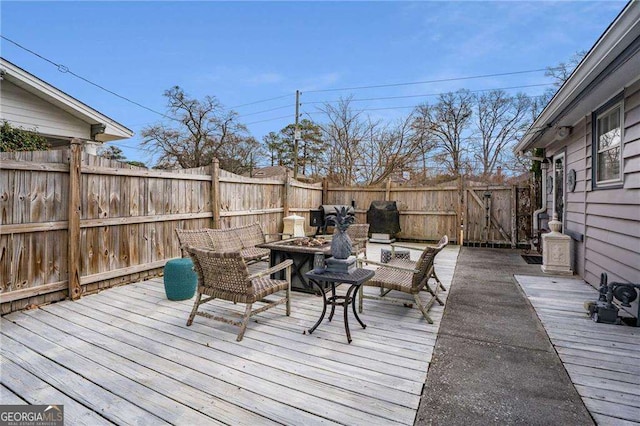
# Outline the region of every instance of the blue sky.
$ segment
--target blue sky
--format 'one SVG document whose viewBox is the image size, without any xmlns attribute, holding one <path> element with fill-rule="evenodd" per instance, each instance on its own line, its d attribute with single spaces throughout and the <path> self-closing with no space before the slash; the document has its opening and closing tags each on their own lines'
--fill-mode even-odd
<svg viewBox="0 0 640 426">
<path fill-rule="evenodd" d="M 294 121 L 294 90 L 302 90 L 303 117 L 319 118 L 316 102 L 330 101 L 352 94 L 355 99 L 434 94 L 463 88 L 477 90 L 549 83 L 543 72 L 498 77 L 360 90 L 312 92 L 318 90 L 423 81 L 539 69 L 565 61 L 577 51 L 589 49 L 627 3 L 618 1 L 454 2 L 158 2 L 15 2 L 1 1 L 1 34 L 94 82 L 159 112 L 167 111 L 163 91 L 177 84 L 193 97 L 216 96 L 225 107 L 234 107 L 258 141 L 270 131 L 277 131 Z M 124 101 L 70 75 L 59 72 L 56 67 L 2 39 L 2 56 L 135 131 L 134 138 L 118 143 L 128 159 L 150 162 L 148 153 L 137 148 L 141 129 L 162 119 L 159 115 Z M 411 111 L 411 106 L 437 99 L 433 96 L 354 102 L 354 107 L 366 109 L 373 118 L 392 120 Z M 538 95 L 544 91 L 544 86 L 509 90 Z M 283 98 L 256 103 L 274 97 Z"/>
</svg>

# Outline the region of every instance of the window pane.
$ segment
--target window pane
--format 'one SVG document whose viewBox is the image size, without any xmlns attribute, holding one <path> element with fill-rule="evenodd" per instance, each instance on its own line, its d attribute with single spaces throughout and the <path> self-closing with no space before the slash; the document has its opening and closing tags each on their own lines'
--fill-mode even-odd
<svg viewBox="0 0 640 426">
<path fill-rule="evenodd" d="M 616 147 L 598 154 L 598 181 L 602 181 L 618 179 L 620 175 L 620 148 Z"/>
<path fill-rule="evenodd" d="M 598 119 L 598 151 L 600 151 L 615 146 L 619 146 L 621 141 L 620 116 L 620 108 L 618 107 L 604 116 Z"/>
</svg>

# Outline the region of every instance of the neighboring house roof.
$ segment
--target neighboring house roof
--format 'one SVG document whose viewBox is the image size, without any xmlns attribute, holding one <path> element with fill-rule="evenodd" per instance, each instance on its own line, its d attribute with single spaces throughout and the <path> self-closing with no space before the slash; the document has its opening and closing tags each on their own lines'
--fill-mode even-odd
<svg viewBox="0 0 640 426">
<path fill-rule="evenodd" d="M 265 178 L 270 177 L 284 176 L 289 169 L 284 166 L 270 166 L 266 167 L 258 168 L 253 169 L 251 173 L 245 173 L 246 176 L 257 177 Z"/>
<path fill-rule="evenodd" d="M 626 86 L 640 78 L 640 2 L 631 0 L 598 40 L 554 96 L 529 129 L 527 133 L 514 149 L 516 153 L 530 149 L 547 147 L 566 131 L 563 127 L 572 127 L 581 119 L 608 101 Z"/>
<path fill-rule="evenodd" d="M 102 142 L 124 139 L 129 138 L 133 136 L 133 131 L 121 124 L 33 75 L 5 59 L 0 57 L 0 69 L 2 72 L 2 79 L 9 82 L 47 102 L 65 111 L 76 118 L 90 125 L 105 125 L 104 133 L 95 134 L 95 140 Z M 65 135 L 50 135 L 53 136 L 67 136 Z"/>
<path fill-rule="evenodd" d="M 261 178 L 282 177 L 286 175 L 287 171 L 289 172 L 290 176 L 293 176 L 293 171 L 284 166 L 269 166 L 267 167 L 257 168 L 253 169 L 251 173 L 245 173 L 244 176 L 252 177 L 257 178 Z M 297 180 L 305 180 L 310 179 L 304 175 L 299 173 L 297 176 Z"/>
</svg>

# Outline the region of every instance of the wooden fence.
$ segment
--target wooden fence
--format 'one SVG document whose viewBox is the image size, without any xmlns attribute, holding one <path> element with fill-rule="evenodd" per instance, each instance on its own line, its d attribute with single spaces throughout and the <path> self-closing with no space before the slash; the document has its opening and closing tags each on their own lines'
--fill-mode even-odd
<svg viewBox="0 0 640 426">
<path fill-rule="evenodd" d="M 149 170 L 81 153 L 81 144 L 73 142 L 68 150 L 0 154 L 0 309 L 3 314 L 28 307 L 70 298 L 161 274 L 167 260 L 180 256 L 175 228 L 194 229 L 206 227 L 223 228 L 258 222 L 268 234 L 282 231 L 283 217 L 294 214 L 304 217 L 307 234 L 312 234 L 316 229 L 309 227 L 309 211 L 323 204 L 355 204 L 358 222 L 366 223 L 366 211 L 373 200 L 398 200 L 402 232 L 398 238 L 435 241 L 445 234 L 458 244 L 461 238 L 482 242 L 518 242 L 518 235 L 513 236 L 514 188 L 491 187 L 490 219 L 488 223 L 482 190 L 472 190 L 477 194 L 463 196 L 459 186 L 440 188 L 405 188 L 388 184 L 386 188 L 356 188 L 330 187 L 327 183 L 307 184 L 290 179 L 259 179 L 242 177 L 219 169 L 217 163 L 203 168 L 172 171 Z M 462 223 L 466 234 L 461 235 Z"/>
<path fill-rule="evenodd" d="M 400 214 L 400 223 L 401 231 L 396 238 L 418 240 L 437 241 L 445 234 L 449 235 L 453 242 L 457 242 L 459 238 L 459 196 L 458 187 L 429 188 L 419 187 L 395 187 L 390 184 L 385 188 L 358 188 L 340 187 L 328 189 L 328 204 L 340 204 L 355 205 L 357 222 L 366 223 L 366 213 L 372 201 L 383 200 L 391 200 L 396 201 Z"/>
</svg>

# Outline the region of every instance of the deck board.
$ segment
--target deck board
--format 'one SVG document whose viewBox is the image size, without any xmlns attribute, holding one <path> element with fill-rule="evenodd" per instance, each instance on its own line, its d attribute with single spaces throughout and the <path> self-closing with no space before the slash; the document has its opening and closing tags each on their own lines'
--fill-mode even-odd
<svg viewBox="0 0 640 426">
<path fill-rule="evenodd" d="M 317 319 L 321 311 L 321 299 L 313 295 L 293 293 L 291 317 L 284 316 L 284 306 L 265 311 L 252 319 L 242 342 L 236 342 L 237 327 L 200 317 L 188 328 L 185 323 L 194 301 L 167 301 L 161 278 L 101 291 L 74 302 L 66 301 L 4 316 L 0 327 L 2 375 L 0 397 L 14 403 L 64 403 L 66 420 L 70 424 L 267 424 L 413 424 L 444 308 L 436 305 L 430 310 L 435 324 L 428 324 L 417 310 L 378 301 L 365 301 L 365 309 L 361 316 L 368 328 L 362 329 L 350 313 L 352 344 L 346 342 L 341 307 L 332 322 L 324 321 L 312 336 L 305 332 Z M 446 247 L 436 260 L 439 276 L 448 289 L 450 285 L 459 247 Z M 204 306 L 219 313 L 241 313 L 245 306 L 221 301 L 213 301 Z M 447 291 L 440 295 L 446 301 Z"/>
<path fill-rule="evenodd" d="M 598 300 L 598 291 L 579 279 L 552 277 L 515 276 L 537 313 L 564 365 L 576 389 L 597 423 L 601 425 L 640 425 L 640 329 L 626 326 L 595 323 L 588 317 L 584 308 L 584 302 Z"/>
</svg>

